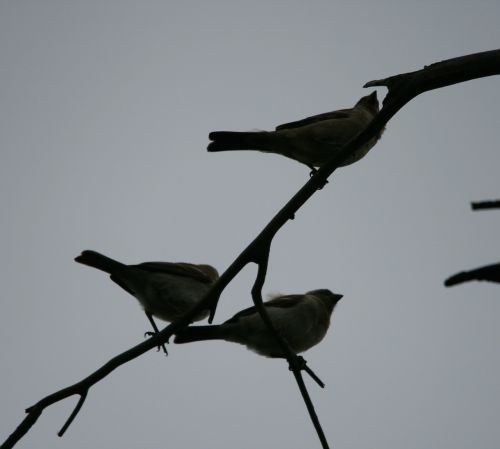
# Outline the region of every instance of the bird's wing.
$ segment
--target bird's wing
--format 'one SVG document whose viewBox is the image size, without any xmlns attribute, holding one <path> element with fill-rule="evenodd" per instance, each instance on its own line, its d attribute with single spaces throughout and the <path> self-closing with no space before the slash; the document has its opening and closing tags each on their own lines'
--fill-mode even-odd
<svg viewBox="0 0 500 449">
<path fill-rule="evenodd" d="M 184 263 L 162 262 L 145 262 L 134 266 L 136 267 L 149 272 L 156 273 L 163 273 L 180 276 L 188 277 L 199 281 L 203 283 L 213 283 L 213 278 L 200 267 L 194 264 Z"/>
<path fill-rule="evenodd" d="M 289 295 L 278 297 L 264 303 L 265 308 L 288 308 L 292 307 L 296 305 L 298 299 L 304 297 L 301 295 Z M 237 322 L 240 318 L 254 314 L 258 312 L 255 306 L 242 310 L 235 315 L 224 323 L 233 323 Z"/>
<path fill-rule="evenodd" d="M 305 118 L 301 120 L 293 122 L 282 124 L 276 127 L 276 130 L 290 129 L 297 128 L 315 123 L 326 120 L 341 120 L 350 118 L 351 114 L 351 109 L 342 109 L 344 110 L 339 110 L 320 114 Z"/>
<path fill-rule="evenodd" d="M 133 296 L 135 296 L 135 291 L 130 288 L 119 276 L 115 275 L 112 275 L 111 274 L 110 279 L 126 291 Z"/>
<path fill-rule="evenodd" d="M 500 283 L 500 263 L 491 265 L 485 266 L 469 271 L 462 272 L 452 276 L 445 281 L 445 285 L 450 286 L 469 281 L 473 280 L 484 281 L 488 281 L 498 283 Z"/>
</svg>

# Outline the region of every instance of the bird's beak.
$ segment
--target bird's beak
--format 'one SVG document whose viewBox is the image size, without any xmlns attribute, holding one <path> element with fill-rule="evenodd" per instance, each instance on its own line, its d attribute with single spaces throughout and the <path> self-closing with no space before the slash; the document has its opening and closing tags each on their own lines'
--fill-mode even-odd
<svg viewBox="0 0 500 449">
<path fill-rule="evenodd" d="M 369 97 L 370 99 L 371 100 L 377 100 L 377 91 L 373 91 L 375 92 L 372 92 L 372 95 L 371 93 Z"/>
<path fill-rule="evenodd" d="M 344 295 L 340 294 L 337 294 L 335 295 L 337 300 L 338 301 L 343 298 Z"/>
</svg>

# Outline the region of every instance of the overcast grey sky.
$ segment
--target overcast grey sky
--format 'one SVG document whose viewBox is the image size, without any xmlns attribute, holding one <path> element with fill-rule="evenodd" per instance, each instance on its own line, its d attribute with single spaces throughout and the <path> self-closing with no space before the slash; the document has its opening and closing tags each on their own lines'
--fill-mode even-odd
<svg viewBox="0 0 500 449">
<path fill-rule="evenodd" d="M 149 260 L 208 262 L 223 271 L 275 213 L 308 179 L 307 167 L 279 156 L 248 152 L 207 154 L 207 134 L 213 130 L 271 129 L 277 124 L 352 105 L 368 91 L 360 87 L 367 81 L 419 68 L 443 59 L 500 47 L 500 3 L 496 1 L 349 2 L 247 1 L 136 2 L 128 1 L 18 1 L 0 2 L 0 206 L 2 210 L 0 348 L 2 363 L 0 389 L 0 440 L 4 440 L 24 416 L 24 409 L 44 396 L 85 377 L 115 355 L 140 342 L 149 326 L 137 303 L 100 272 L 72 262 L 82 249 L 95 249 L 129 264 Z M 471 212 L 468 201 L 500 197 L 498 131 L 499 77 L 490 77 L 420 95 L 390 121 L 383 139 L 361 162 L 337 171 L 326 188 L 315 195 L 275 238 L 265 292 L 299 293 L 326 287 L 346 295 L 334 313 L 332 328 L 323 342 L 304 355 L 328 386 L 324 391 L 307 381 L 328 440 L 337 449 L 497 449 L 500 443 L 500 326 L 500 287 L 476 282 L 446 290 L 441 283 L 450 273 L 500 260 L 499 211 Z M 262 358 L 233 343 L 210 342 L 169 347 L 170 357 L 152 351 L 121 368 L 92 388 L 82 411 L 63 439 L 55 435 L 73 408 L 76 398 L 49 407 L 18 448 L 320 448 L 295 383 L 284 362 Z M 249 291 L 256 270 L 249 266 L 224 292 L 215 321 L 219 323 L 251 303 Z"/>
</svg>

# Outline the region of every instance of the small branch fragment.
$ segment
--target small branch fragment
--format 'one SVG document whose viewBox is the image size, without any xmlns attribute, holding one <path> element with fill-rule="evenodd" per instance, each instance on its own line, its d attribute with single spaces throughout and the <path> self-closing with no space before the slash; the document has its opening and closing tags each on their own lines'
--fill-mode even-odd
<svg viewBox="0 0 500 449">
<path fill-rule="evenodd" d="M 458 284 L 475 280 L 478 281 L 487 281 L 496 283 L 500 283 L 500 263 L 496 263 L 498 264 L 494 264 L 481 267 L 468 271 L 461 272 L 454 275 L 445 280 L 444 285 L 448 287 L 453 286 Z"/>
<path fill-rule="evenodd" d="M 500 208 L 500 200 L 489 200 L 491 201 L 471 202 L 471 206 L 472 210 L 496 209 Z"/>
</svg>

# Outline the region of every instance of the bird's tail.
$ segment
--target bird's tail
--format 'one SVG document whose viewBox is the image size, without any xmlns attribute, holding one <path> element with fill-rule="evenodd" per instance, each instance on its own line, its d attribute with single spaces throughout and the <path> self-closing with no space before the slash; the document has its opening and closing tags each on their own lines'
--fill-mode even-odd
<svg viewBox="0 0 500 449">
<path fill-rule="evenodd" d="M 469 272 L 461 272 L 457 274 L 450 277 L 445 280 L 444 285 L 447 287 L 453 286 L 459 284 L 475 279 Z"/>
<path fill-rule="evenodd" d="M 174 343 L 185 343 L 197 341 L 207 340 L 211 340 L 224 339 L 225 334 L 221 325 L 209 325 L 207 326 L 191 326 L 184 328 L 177 333 L 174 340 Z"/>
<path fill-rule="evenodd" d="M 209 133 L 209 138 L 212 142 L 208 146 L 207 150 L 210 152 L 229 151 L 234 150 L 256 150 L 268 152 L 272 152 L 276 145 L 276 136 L 274 132 L 259 131 L 257 132 L 242 132 L 220 131 Z"/>
<path fill-rule="evenodd" d="M 77 257 L 75 259 L 76 262 L 96 268 L 110 274 L 115 271 L 124 267 L 124 264 L 112 259 L 97 252 L 89 250 L 85 250 Z"/>
</svg>

